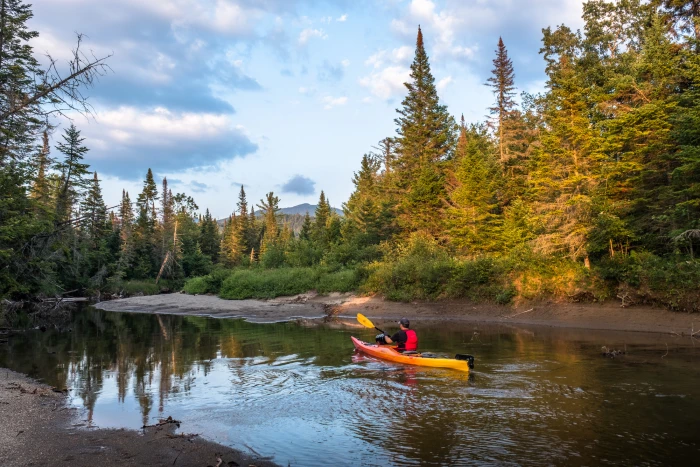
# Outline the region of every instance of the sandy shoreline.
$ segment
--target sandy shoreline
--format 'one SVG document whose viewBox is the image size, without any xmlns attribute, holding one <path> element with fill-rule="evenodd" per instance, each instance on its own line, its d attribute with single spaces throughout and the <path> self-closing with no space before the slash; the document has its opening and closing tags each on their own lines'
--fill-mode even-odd
<svg viewBox="0 0 700 467">
<path fill-rule="evenodd" d="M 217 318 L 242 318 L 252 322 L 271 322 L 295 320 L 316 320 L 332 318 L 354 320 L 357 313 L 363 313 L 381 327 L 381 323 L 394 321 L 404 316 L 416 321 L 450 321 L 454 320 L 493 323 L 512 323 L 559 327 L 605 330 L 655 332 L 688 335 L 700 329 L 700 315 L 669 311 L 665 309 L 641 306 L 622 308 L 618 302 L 599 303 L 538 303 L 516 307 L 487 304 L 476 304 L 464 301 L 417 302 L 407 303 L 390 302 L 378 297 L 359 297 L 352 294 L 333 294 L 321 296 L 312 293 L 266 300 L 224 300 L 215 296 L 205 295 L 196 296 L 177 293 L 129 298 L 98 303 L 96 307 L 107 311 L 196 316 L 207 316 Z"/>
<path fill-rule="evenodd" d="M 162 465 L 201 466 L 215 466 L 220 458 L 222 466 L 236 465 L 261 467 L 276 465 L 266 460 L 256 459 L 224 446 L 207 441 L 187 432 L 186 425 L 178 431 L 172 423 L 139 431 L 120 429 L 89 429 L 81 427 L 81 411 L 68 407 L 66 395 L 11 370 L 0 369 L 0 464 L 5 466 L 50 465 L 83 466 L 109 465 L 150 466 Z"/>
</svg>

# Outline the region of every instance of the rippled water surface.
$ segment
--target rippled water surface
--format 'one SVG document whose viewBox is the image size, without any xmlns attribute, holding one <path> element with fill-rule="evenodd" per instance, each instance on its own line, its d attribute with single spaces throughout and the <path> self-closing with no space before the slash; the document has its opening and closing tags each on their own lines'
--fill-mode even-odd
<svg viewBox="0 0 700 467">
<path fill-rule="evenodd" d="M 467 465 L 483 463 L 518 464 L 695 464 L 700 448 L 700 341 L 668 335 L 602 332 L 469 323 L 433 325 L 416 323 L 422 349 L 448 353 L 470 353 L 476 356 L 476 367 L 469 375 L 451 370 L 425 369 L 375 361 L 354 352 L 350 334 L 371 341 L 375 333 L 364 328 L 305 327 L 294 323 L 253 324 L 235 320 L 111 313 L 89 309 L 74 313 L 72 332 L 32 331 L 0 344 L 0 365 L 29 374 L 55 386 L 69 388 L 72 404 L 84 410 L 83 417 L 92 426 L 139 428 L 169 414 L 183 422 L 182 430 L 288 465 Z M 625 356 L 613 359 L 601 357 L 601 346 L 628 351 Z"/>
</svg>

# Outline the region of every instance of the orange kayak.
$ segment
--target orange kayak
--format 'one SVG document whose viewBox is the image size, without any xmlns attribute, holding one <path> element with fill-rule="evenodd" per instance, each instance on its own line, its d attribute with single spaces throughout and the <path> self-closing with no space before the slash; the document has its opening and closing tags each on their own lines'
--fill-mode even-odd
<svg viewBox="0 0 700 467">
<path fill-rule="evenodd" d="M 473 368 L 473 356 L 457 354 L 455 359 L 447 358 L 434 358 L 424 357 L 419 353 L 412 354 L 408 355 L 398 352 L 394 347 L 367 343 L 350 336 L 356 349 L 366 354 L 380 359 L 404 364 L 430 367 L 449 368 L 468 372 L 470 368 Z"/>
</svg>

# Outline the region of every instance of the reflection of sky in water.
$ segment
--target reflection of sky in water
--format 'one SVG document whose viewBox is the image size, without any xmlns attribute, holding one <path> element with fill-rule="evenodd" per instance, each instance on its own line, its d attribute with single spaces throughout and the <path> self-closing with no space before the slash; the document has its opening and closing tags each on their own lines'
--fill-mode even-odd
<svg viewBox="0 0 700 467">
<path fill-rule="evenodd" d="M 182 422 L 181 432 L 201 434 L 209 439 L 292 465 L 459 465 L 479 463 L 558 464 L 649 463 L 687 463 L 699 451 L 700 422 L 696 416 L 700 407 L 700 350 L 682 341 L 663 359 L 667 336 L 459 324 L 419 328 L 422 348 L 445 353 L 468 352 L 476 355 L 476 370 L 470 375 L 450 370 L 409 367 L 377 361 L 352 351 L 349 331 L 302 327 L 289 323 L 258 325 L 235 321 L 85 311 L 76 315 L 72 334 L 34 333 L 17 337 L 0 350 L 0 364 L 44 378 L 48 383 L 70 388 L 71 402 L 93 426 L 139 428 L 171 415 Z M 614 360 L 600 357 L 601 345 L 627 346 L 628 356 Z M 371 341 L 373 332 L 355 329 L 352 333 Z M 479 339 L 471 339 L 478 328 Z"/>
</svg>

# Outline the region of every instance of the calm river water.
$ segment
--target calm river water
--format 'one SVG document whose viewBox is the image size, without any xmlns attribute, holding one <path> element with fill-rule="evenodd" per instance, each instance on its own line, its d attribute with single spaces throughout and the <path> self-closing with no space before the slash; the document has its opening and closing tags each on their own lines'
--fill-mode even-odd
<svg viewBox="0 0 700 467">
<path fill-rule="evenodd" d="M 169 415 L 182 421 L 182 430 L 270 459 L 284 465 L 469 465 L 485 463 L 594 465 L 607 464 L 694 464 L 700 451 L 700 341 L 666 335 L 604 332 L 469 323 L 417 326 L 421 349 L 449 353 L 470 353 L 476 356 L 476 368 L 468 375 L 456 371 L 410 367 L 376 361 L 354 353 L 350 334 L 372 342 L 375 332 L 364 328 L 337 330 L 324 327 L 304 327 L 294 323 L 254 324 L 233 320 L 114 313 L 88 309 L 73 314 L 72 332 L 32 331 L 0 345 L 0 365 L 28 374 L 56 387 L 69 388 L 73 406 L 81 408 L 86 425 L 137 428 Z M 628 351 L 625 356 L 612 359 L 600 356 L 602 346 Z"/>
</svg>

